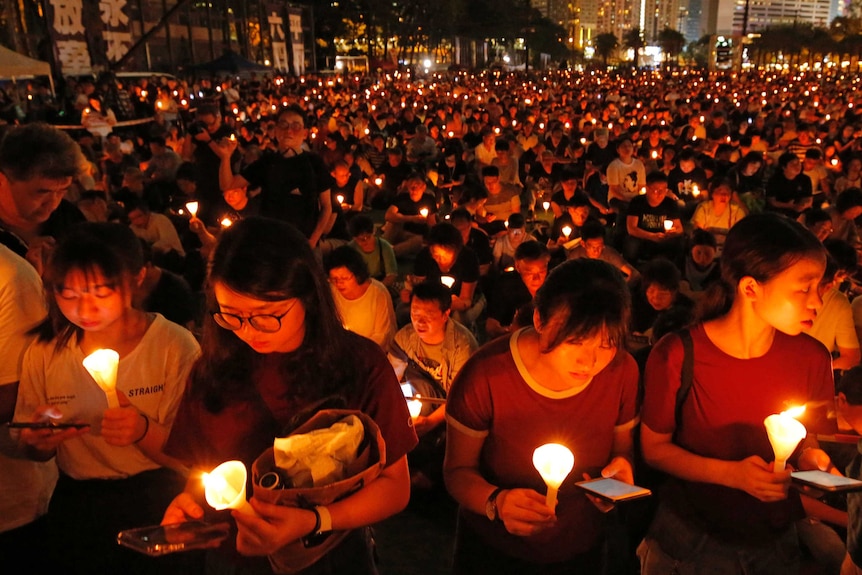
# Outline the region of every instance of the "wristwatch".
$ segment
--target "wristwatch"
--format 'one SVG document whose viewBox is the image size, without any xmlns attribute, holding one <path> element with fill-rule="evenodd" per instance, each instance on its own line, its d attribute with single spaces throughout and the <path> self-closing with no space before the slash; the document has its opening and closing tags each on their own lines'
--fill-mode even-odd
<svg viewBox="0 0 862 575">
<path fill-rule="evenodd" d="M 491 521 L 499 521 L 500 519 L 496 500 L 503 488 L 498 487 L 490 494 L 485 504 L 485 511 L 487 518 Z"/>
</svg>

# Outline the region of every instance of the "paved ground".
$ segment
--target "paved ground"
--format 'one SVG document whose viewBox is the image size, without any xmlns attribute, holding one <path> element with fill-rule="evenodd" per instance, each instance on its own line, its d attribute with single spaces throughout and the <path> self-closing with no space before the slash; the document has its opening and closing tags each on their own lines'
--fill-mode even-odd
<svg viewBox="0 0 862 575">
<path fill-rule="evenodd" d="M 443 488 L 428 490 L 420 490 L 414 489 L 408 507 L 401 513 L 375 526 L 375 534 L 378 548 L 380 573 L 384 575 L 443 575 L 451 572 L 451 557 L 457 510 L 456 504 Z"/>
</svg>

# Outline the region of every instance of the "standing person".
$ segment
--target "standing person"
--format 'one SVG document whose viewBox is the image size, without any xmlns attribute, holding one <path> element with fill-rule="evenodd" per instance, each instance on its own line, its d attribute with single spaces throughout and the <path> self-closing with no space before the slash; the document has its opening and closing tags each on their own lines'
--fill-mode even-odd
<svg viewBox="0 0 862 575">
<path fill-rule="evenodd" d="M 774 215 L 759 214 L 742 219 L 729 232 L 721 261 L 722 281 L 712 285 L 704 297 L 700 323 L 689 331 L 693 342 L 693 383 L 680 408 L 676 407 L 684 353 L 680 335 L 670 333 L 655 345 L 647 362 L 641 433 L 644 457 L 650 465 L 670 475 L 654 520 L 638 551 L 644 575 L 672 572 L 778 574 L 797 572 L 799 565 L 799 544 L 794 522 L 805 515 L 798 492 L 790 489 L 790 470 L 773 471 L 773 453 L 762 421 L 769 415 L 802 405 L 808 406 L 803 419 L 809 434 L 791 464 L 797 469 L 835 469 L 814 438 L 814 434 L 829 432 L 825 417 L 819 419 L 818 406 L 830 405 L 834 396 L 830 353 L 803 331 L 810 328 L 822 303 L 817 289 L 826 265 L 822 244 L 805 227 Z"/>
<path fill-rule="evenodd" d="M 38 340 L 25 353 L 15 416 L 18 421 L 40 421 L 57 416 L 88 425 L 83 429 L 24 429 L 19 436 L 28 457 L 41 462 L 55 459 L 61 473 L 48 511 L 48 545 L 55 567 L 65 573 L 157 572 L 166 566 L 118 546 L 115 537 L 120 530 L 159 522 L 159 513 L 185 479 L 170 467 L 180 467 L 161 453 L 193 362 L 200 352 L 192 333 L 157 314 L 149 314 L 132 307 L 133 291 L 142 278 L 143 261 L 140 242 L 128 228 L 119 224 L 85 223 L 71 231 L 57 247 L 44 274 L 50 316 L 38 328 Z M 120 407 L 108 407 L 105 394 L 81 364 L 84 357 L 101 348 L 114 349 L 120 356 L 116 390 Z"/>
<path fill-rule="evenodd" d="M 303 235 L 283 222 L 262 218 L 246 218 L 223 232 L 213 254 L 208 293 L 211 312 L 204 324 L 202 357 L 196 364 L 164 452 L 198 469 L 209 470 L 227 460 L 241 460 L 250 469 L 253 461 L 274 442 L 295 415 L 326 397 L 343 396 L 348 409 L 362 410 L 376 421 L 386 443 L 386 466 L 378 477 L 351 495 L 327 507 L 332 529 L 354 531 L 309 572 L 317 573 L 376 573 L 366 527 L 398 512 L 408 504 L 410 482 L 406 455 L 417 442 L 401 390 L 386 356 L 375 343 L 343 329 L 324 273 Z M 273 573 L 265 556 L 303 537 L 316 534 L 321 527 L 313 510 L 273 505 L 251 498 L 256 516 L 233 513 L 238 531 L 222 551 L 213 551 L 211 564 L 227 571 L 247 574 Z M 188 484 L 187 491 L 177 496 L 165 513 L 163 523 L 176 523 L 204 515 L 199 479 Z"/>
<path fill-rule="evenodd" d="M 320 156 L 305 150 L 304 145 L 308 132 L 304 113 L 299 107 L 288 107 L 280 110 L 277 117 L 276 130 L 278 150 L 265 153 L 259 160 L 244 168 L 240 174 L 233 174 L 230 159 L 238 144 L 236 140 L 224 139 L 213 148 L 221 159 L 219 171 L 219 181 L 222 191 L 243 187 L 251 189 L 261 187 L 261 214 L 291 223 L 304 234 L 312 248 L 316 247 L 327 229 L 333 210 L 330 191 L 333 179 Z"/>
<path fill-rule="evenodd" d="M 564 263 L 555 268 L 537 294 L 533 325 L 486 345 L 468 361 L 451 388 L 446 408 L 448 425 L 444 475 L 448 490 L 460 505 L 453 570 L 456 574 L 488 573 L 519 574 L 600 573 L 602 568 L 602 514 L 574 484 L 585 476 L 613 477 L 632 484 L 632 434 L 637 421 L 637 367 L 632 357 L 621 347 L 628 319 L 629 297 L 622 275 L 610 265 L 596 260 L 581 259 Z M 563 444 L 575 454 L 575 467 L 560 488 L 556 510 L 546 505 L 545 485 L 531 463 L 534 449 L 550 442 Z"/>
<path fill-rule="evenodd" d="M 32 263 L 41 272 L 42 265 L 55 241 L 73 224 L 85 221 L 83 214 L 70 202 L 64 199 L 75 177 L 83 173 L 86 162 L 79 146 L 64 132 L 43 124 L 30 124 L 8 130 L 0 143 L 0 243 Z"/>
</svg>

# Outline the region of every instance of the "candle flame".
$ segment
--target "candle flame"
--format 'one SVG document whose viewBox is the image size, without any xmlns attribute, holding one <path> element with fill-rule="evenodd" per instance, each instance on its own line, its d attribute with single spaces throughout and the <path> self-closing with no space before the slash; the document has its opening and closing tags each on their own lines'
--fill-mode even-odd
<svg viewBox="0 0 862 575">
<path fill-rule="evenodd" d="M 794 418 L 798 418 L 804 414 L 806 408 L 804 404 L 800 406 L 794 406 L 781 413 Z"/>
</svg>

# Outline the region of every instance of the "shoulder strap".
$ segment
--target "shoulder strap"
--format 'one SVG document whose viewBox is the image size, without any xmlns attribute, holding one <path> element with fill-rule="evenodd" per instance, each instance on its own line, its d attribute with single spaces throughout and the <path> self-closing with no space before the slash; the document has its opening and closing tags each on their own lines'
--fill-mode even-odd
<svg viewBox="0 0 862 575">
<path fill-rule="evenodd" d="M 678 426 L 682 413 L 682 407 L 691 389 L 693 382 L 694 354 L 693 345 L 693 340 L 689 328 L 678 332 L 683 345 L 684 355 L 681 373 L 681 384 L 676 394 L 675 413 L 675 420 Z"/>
</svg>

